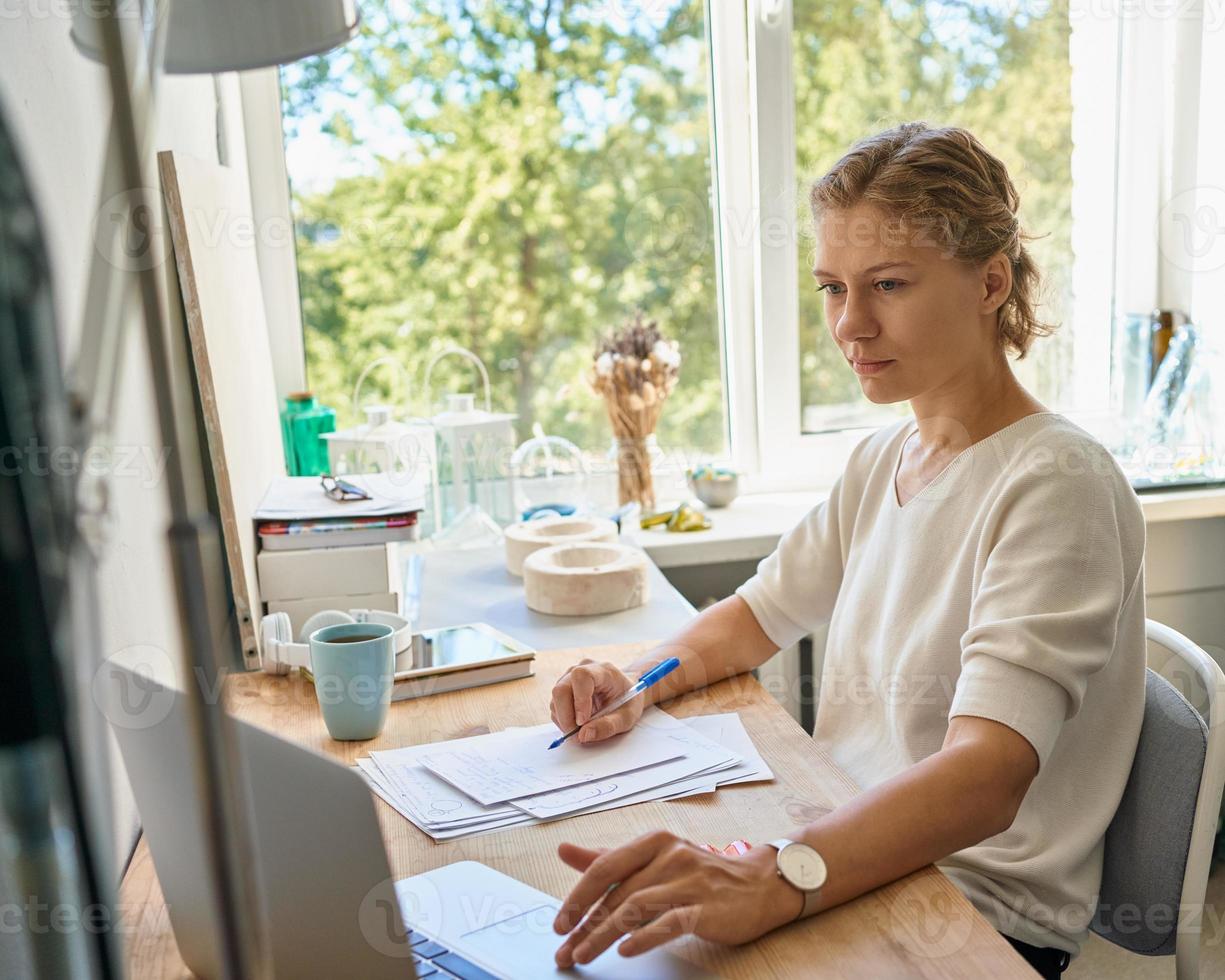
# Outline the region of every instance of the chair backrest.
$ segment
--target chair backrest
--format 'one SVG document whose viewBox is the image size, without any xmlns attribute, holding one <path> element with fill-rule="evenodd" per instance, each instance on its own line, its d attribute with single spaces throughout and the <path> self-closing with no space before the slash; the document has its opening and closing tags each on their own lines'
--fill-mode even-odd
<svg viewBox="0 0 1225 980">
<path fill-rule="evenodd" d="M 1151 669 L 1146 671 L 1146 701 L 1141 731 L 1129 779 L 1115 815 L 1107 831 L 1099 905 L 1091 925 L 1093 931 L 1128 950 L 1148 955 L 1179 954 L 1179 974 L 1197 962 L 1199 922 L 1221 798 L 1225 727 L 1209 723 L 1171 683 Z M 1198 646 L 1168 627 L 1148 621 L 1147 640 L 1176 656 L 1180 667 L 1191 672 L 1207 692 L 1209 722 L 1220 722 L 1225 681 L 1221 668 Z"/>
<path fill-rule="evenodd" d="M 1127 786 L 1107 832 L 1099 903 L 1091 928 L 1103 937 L 1134 952 L 1167 956 L 1175 951 L 1177 916 L 1188 858 L 1196 805 L 1207 748 L 1207 727 L 1197 712 L 1170 683 L 1150 669 L 1146 671 L 1146 699 L 1141 733 Z M 1153 909 L 1174 910 L 1163 915 L 1152 915 Z"/>
</svg>

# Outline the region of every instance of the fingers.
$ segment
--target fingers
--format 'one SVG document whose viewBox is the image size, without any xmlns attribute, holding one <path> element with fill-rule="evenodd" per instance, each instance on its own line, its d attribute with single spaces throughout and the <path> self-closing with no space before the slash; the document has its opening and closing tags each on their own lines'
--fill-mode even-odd
<svg viewBox="0 0 1225 980">
<path fill-rule="evenodd" d="M 574 682 L 575 673 L 594 662 L 586 658 L 577 665 L 568 669 L 557 682 L 552 690 L 550 708 L 552 721 L 564 733 L 576 728 Z"/>
<path fill-rule="evenodd" d="M 583 873 L 597 857 L 607 852 L 608 848 L 598 849 L 587 848 L 577 845 L 564 842 L 558 847 L 558 853 L 564 863 Z"/>
<path fill-rule="evenodd" d="M 653 918 L 675 903 L 680 895 L 677 876 L 670 873 L 669 849 L 658 853 L 653 861 L 606 892 L 586 916 L 570 933 L 564 945 L 558 949 L 557 962 L 563 966 L 578 960 L 578 949 L 592 946 L 591 935 L 603 937 L 594 955 L 598 955 L 617 937 L 635 926 Z M 656 895 L 657 886 L 663 885 L 668 893 L 662 896 Z"/>
<path fill-rule="evenodd" d="M 550 708 L 552 721 L 560 731 L 567 732 L 576 727 L 574 713 L 573 696 L 570 680 L 570 672 L 566 673 L 554 687 L 551 696 Z"/>
<path fill-rule="evenodd" d="M 595 710 L 593 704 L 596 685 L 592 670 L 579 665 L 572 671 L 570 680 L 572 695 L 574 722 L 577 726 L 585 724 Z"/>
<path fill-rule="evenodd" d="M 659 851 L 675 839 L 669 834 L 662 831 L 647 835 L 633 842 L 600 855 L 593 861 L 562 904 L 555 919 L 554 930 L 561 934 L 569 932 L 583 917 L 594 903 L 604 896 L 609 887 L 622 881 L 651 862 Z"/>
<path fill-rule="evenodd" d="M 646 926 L 678 906 L 680 899 L 680 889 L 676 882 L 667 882 L 651 887 L 644 888 L 622 901 L 620 905 L 606 914 L 598 914 L 596 922 L 572 950 L 573 961 L 581 964 L 589 962 L 599 956 L 617 939 L 634 929 Z M 621 891 L 621 885 L 614 893 Z"/>
<path fill-rule="evenodd" d="M 641 713 L 639 705 L 632 702 L 623 706 L 616 711 L 599 719 L 584 724 L 577 737 L 580 742 L 587 743 L 601 741 L 626 731 L 633 727 Z"/>
<path fill-rule="evenodd" d="M 671 908 L 656 919 L 636 929 L 618 947 L 619 954 L 625 957 L 639 955 L 693 930 L 699 911 L 695 906 Z"/>
<path fill-rule="evenodd" d="M 554 687 L 551 695 L 550 712 L 553 723 L 564 733 L 584 725 L 583 733 L 578 737 L 581 742 L 601 741 L 631 728 L 641 714 L 642 704 L 637 700 L 604 719 L 588 733 L 586 727 L 589 720 L 604 705 L 623 693 L 634 681 L 611 664 L 585 660 L 567 671 Z"/>
</svg>

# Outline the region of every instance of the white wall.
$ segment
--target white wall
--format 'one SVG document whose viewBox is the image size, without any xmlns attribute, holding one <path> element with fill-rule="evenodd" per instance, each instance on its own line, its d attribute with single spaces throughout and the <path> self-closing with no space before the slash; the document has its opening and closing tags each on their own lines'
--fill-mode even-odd
<svg viewBox="0 0 1225 980">
<path fill-rule="evenodd" d="M 66 3 L 6 9 L 0 23 L 0 108 L 16 137 L 18 149 L 34 190 L 51 258 L 61 351 L 65 366 L 72 362 L 80 337 L 94 215 L 110 113 L 109 89 L 103 67 L 84 59 L 70 42 Z M 156 466 L 141 466 L 133 474 L 116 473 L 112 480 L 114 522 L 100 575 L 101 633 L 97 652 L 77 651 L 77 657 L 105 657 L 130 647 L 149 646 L 165 652 L 168 663 L 178 663 L 180 647 L 172 570 L 165 537 L 169 516 L 164 478 Z M 217 160 L 217 95 L 212 76 L 167 78 L 160 90 L 155 149 L 180 149 L 204 160 Z M 129 313 L 127 344 L 112 443 L 151 454 L 146 459 L 159 459 L 161 442 L 157 428 L 144 343 L 133 306 Z M 115 753 L 115 863 L 121 863 L 135 834 L 136 814 Z M 227 120 L 230 154 L 242 159 L 241 119 Z M 179 330 L 177 286 L 171 296 L 172 326 Z M 231 90 L 236 103 L 237 87 L 233 77 L 221 79 L 221 91 Z M 164 271 L 173 282 L 172 267 Z"/>
<path fill-rule="evenodd" d="M 1146 607 L 1148 617 L 1163 623 L 1183 633 L 1201 646 L 1225 668 L 1225 518 L 1212 518 L 1149 524 L 1146 541 Z"/>
</svg>

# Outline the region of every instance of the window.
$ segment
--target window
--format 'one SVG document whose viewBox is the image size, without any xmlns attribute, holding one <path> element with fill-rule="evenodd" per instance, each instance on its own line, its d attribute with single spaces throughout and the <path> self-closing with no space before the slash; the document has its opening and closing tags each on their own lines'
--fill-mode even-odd
<svg viewBox="0 0 1225 980">
<path fill-rule="evenodd" d="M 682 348 L 681 382 L 662 411 L 659 446 L 712 456 L 726 453 L 727 434 L 712 217 L 708 49 L 702 0 L 600 0 L 565 4 L 536 0 L 376 0 L 364 4 L 361 36 L 337 51 L 282 70 L 287 161 L 297 239 L 308 379 L 312 389 L 350 423 L 353 382 L 366 364 L 384 354 L 395 355 L 421 384 L 426 359 L 451 343 L 473 349 L 490 369 L 495 409 L 518 413 L 518 438 L 530 437 L 534 422 L 594 453 L 606 452 L 612 439 L 603 404 L 585 382 L 597 340 L 639 308 Z M 450 390 L 472 390 L 467 376 L 443 377 Z M 371 376 L 391 399 L 396 378 Z M 426 410 L 417 391 L 414 410 Z"/>
<path fill-rule="evenodd" d="M 809 271 L 813 239 L 805 198 L 808 185 L 858 138 L 909 118 L 968 127 L 1005 161 L 1022 197 L 1023 221 L 1044 277 L 1041 317 L 1062 326 L 1014 368 L 1036 396 L 1107 441 L 1129 423 L 1118 397 L 1118 322 L 1156 308 L 1190 310 L 1199 322 L 1218 316 L 1220 265 L 1176 256 L 1189 219 L 1174 203 L 1211 201 L 1222 154 L 1210 120 L 1220 34 L 1179 17 L 1180 8 L 1142 9 L 1093 0 L 853 2 L 804 0 L 372 0 L 361 37 L 338 52 L 284 69 L 282 93 L 310 385 L 349 422 L 352 383 L 364 365 L 382 354 L 395 354 L 421 381 L 423 361 L 452 342 L 473 348 L 490 367 L 497 406 L 520 414 L 519 438 L 536 422 L 598 454 L 611 442 L 608 424 L 584 377 L 596 339 L 641 307 L 683 346 L 682 382 L 663 413 L 658 439 L 665 449 L 732 458 L 749 490 L 828 487 L 865 433 L 908 409 L 869 404 L 830 340 Z"/>
<path fill-rule="evenodd" d="M 1044 274 L 1044 304 L 1038 315 L 1063 325 L 1014 367 L 1024 383 L 1051 407 L 1085 420 L 1109 416 L 1109 378 L 1117 133 L 1119 16 L 1098 10 L 1073 16 L 1067 0 L 1025 4 L 931 2 L 887 4 L 871 13 L 854 3 L 791 3 L 786 0 L 754 0 L 749 9 L 751 101 L 755 122 L 756 207 L 763 226 L 776 219 L 794 228 L 789 240 L 762 238 L 756 259 L 761 329 L 759 377 L 796 380 L 760 386 L 759 409 L 770 425 L 758 425 L 760 470 L 767 485 L 830 485 L 865 431 L 902 416 L 908 405 L 876 406 L 866 400 L 829 337 L 819 296 L 811 286 L 813 231 L 806 200 L 808 188 L 856 139 L 908 119 L 967 127 L 1004 161 L 1019 189 L 1026 231 L 1043 237 L 1029 244 Z"/>
</svg>

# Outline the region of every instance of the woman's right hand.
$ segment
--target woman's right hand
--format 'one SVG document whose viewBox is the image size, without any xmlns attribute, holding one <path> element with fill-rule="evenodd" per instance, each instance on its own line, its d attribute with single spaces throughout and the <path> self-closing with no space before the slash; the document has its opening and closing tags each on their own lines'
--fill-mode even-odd
<svg viewBox="0 0 1225 980">
<path fill-rule="evenodd" d="M 636 683 L 636 679 L 612 664 L 585 659 L 565 673 L 554 686 L 551 696 L 551 714 L 553 722 L 564 734 L 577 726 L 584 726 L 574 739 L 586 743 L 601 741 L 630 729 L 642 715 L 645 705 L 644 696 L 636 697 L 615 711 L 589 724 L 588 720 L 601 708 L 617 698 Z"/>
</svg>

